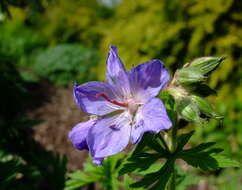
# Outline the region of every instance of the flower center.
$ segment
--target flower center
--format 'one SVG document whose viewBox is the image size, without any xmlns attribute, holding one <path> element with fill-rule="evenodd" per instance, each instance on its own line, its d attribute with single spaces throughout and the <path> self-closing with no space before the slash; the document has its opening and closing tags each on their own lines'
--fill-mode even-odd
<svg viewBox="0 0 242 190">
<path fill-rule="evenodd" d="M 110 99 L 106 94 L 102 93 L 98 93 L 97 95 L 96 93 L 96 98 L 102 97 L 107 101 L 111 103 L 122 107 L 126 107 L 127 109 L 128 105 L 129 104 L 124 103 L 121 103 L 113 99 Z"/>
<path fill-rule="evenodd" d="M 137 104 L 133 99 L 129 99 L 128 102 L 128 109 L 129 111 L 132 115 L 135 114 L 140 104 Z"/>
</svg>

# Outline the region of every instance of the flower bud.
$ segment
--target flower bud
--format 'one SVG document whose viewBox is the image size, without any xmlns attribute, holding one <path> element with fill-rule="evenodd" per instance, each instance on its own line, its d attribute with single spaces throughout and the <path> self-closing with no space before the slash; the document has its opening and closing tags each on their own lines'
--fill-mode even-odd
<svg viewBox="0 0 242 190">
<path fill-rule="evenodd" d="M 216 114 L 209 102 L 205 99 L 201 97 L 195 95 L 191 95 L 190 97 L 192 101 L 196 104 L 200 111 L 201 112 L 205 114 L 206 116 L 211 117 L 216 119 L 220 119 L 224 117 L 219 116 L 217 113 Z"/>
<path fill-rule="evenodd" d="M 202 120 L 202 118 L 200 118 L 200 112 L 197 106 L 192 102 L 188 99 L 183 99 L 183 100 L 179 102 L 178 101 L 177 110 L 179 114 L 179 116 L 188 121 L 201 122 Z"/>
<path fill-rule="evenodd" d="M 201 57 L 189 63 L 187 63 L 180 69 L 176 71 L 173 79 L 166 89 L 175 99 L 177 111 L 180 117 L 188 121 L 203 123 L 207 120 L 202 117 L 201 113 L 208 117 L 217 119 L 221 119 L 222 117 L 215 113 L 212 107 L 207 100 L 199 96 L 205 97 L 212 94 L 216 94 L 216 92 L 207 85 L 203 83 L 207 77 L 209 73 L 216 69 L 216 67 L 226 58 L 222 57 L 218 58 L 214 57 Z"/>
<path fill-rule="evenodd" d="M 219 64 L 226 58 L 224 57 L 218 57 L 220 58 L 214 57 L 202 57 L 196 59 L 190 63 L 185 64 L 182 69 L 178 70 L 175 75 L 176 75 L 175 80 L 176 84 L 181 85 L 191 85 L 191 84 L 203 82 L 207 77 L 206 76 L 211 72 L 216 69 Z"/>
<path fill-rule="evenodd" d="M 183 85 L 188 85 L 190 84 L 204 81 L 206 78 L 200 70 L 199 68 L 187 67 L 185 68 L 183 68 L 177 71 L 177 76 L 176 81 L 177 83 L 182 85 L 185 84 Z"/>
<path fill-rule="evenodd" d="M 225 58 L 226 57 L 200 57 L 202 58 L 198 58 L 194 60 L 189 64 L 188 65 L 189 68 L 198 68 L 202 75 L 205 75 L 209 73 L 210 72 L 211 72 L 216 69 L 219 65 Z"/>
</svg>

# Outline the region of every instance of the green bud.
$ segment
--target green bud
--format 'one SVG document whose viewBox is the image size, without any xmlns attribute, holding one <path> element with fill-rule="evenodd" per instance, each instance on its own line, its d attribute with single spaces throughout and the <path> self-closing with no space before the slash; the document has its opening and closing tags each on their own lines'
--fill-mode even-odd
<svg viewBox="0 0 242 190">
<path fill-rule="evenodd" d="M 204 81 L 206 78 L 200 70 L 199 68 L 193 67 L 187 67 L 185 68 L 180 69 L 182 70 L 178 70 L 177 75 L 176 82 L 177 80 L 178 84 L 190 85 L 188 84 L 190 84 Z"/>
<path fill-rule="evenodd" d="M 202 58 L 198 58 L 193 61 L 189 64 L 188 65 L 189 69 L 191 67 L 198 68 L 200 70 L 201 74 L 205 75 L 209 73 L 210 72 L 211 72 L 216 69 L 219 65 L 225 58 L 226 57 L 200 57 Z"/>
<path fill-rule="evenodd" d="M 200 118 L 200 113 L 198 107 L 192 102 L 188 99 L 183 99 L 185 100 L 180 101 L 177 106 L 177 110 L 180 116 L 181 117 L 186 120 L 191 122 L 192 121 L 197 122 L 201 122 L 202 120 L 202 118 Z"/>
<path fill-rule="evenodd" d="M 219 119 L 224 118 L 222 117 L 217 114 L 216 114 L 211 105 L 207 100 L 201 97 L 195 95 L 191 95 L 190 97 L 192 101 L 196 104 L 200 111 L 201 112 L 208 116 L 216 119 Z"/>
</svg>

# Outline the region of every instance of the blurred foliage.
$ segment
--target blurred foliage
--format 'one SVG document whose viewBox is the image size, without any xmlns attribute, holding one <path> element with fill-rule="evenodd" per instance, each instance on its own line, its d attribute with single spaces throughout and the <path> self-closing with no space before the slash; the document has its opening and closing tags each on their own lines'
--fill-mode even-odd
<svg viewBox="0 0 242 190">
<path fill-rule="evenodd" d="M 88 48 L 75 44 L 62 44 L 57 46 L 49 48 L 42 52 L 36 57 L 34 71 L 39 75 L 43 77 L 47 77 L 50 81 L 58 85 L 67 85 L 75 79 L 80 82 L 84 82 L 95 78 L 94 72 L 91 72 L 96 65 L 98 58 L 97 52 L 95 50 Z"/>
<path fill-rule="evenodd" d="M 44 37 L 41 33 L 38 33 L 25 25 L 19 20 L 15 20 L 17 21 L 7 21 L 4 23 L 0 24 L 1 35 L 0 36 L 0 53 L 11 58 L 12 62 L 16 63 L 17 65 L 22 67 L 24 66 L 31 65 L 31 61 L 32 55 L 34 55 L 38 49 L 43 48 L 45 47 L 47 42 L 46 41 Z"/>
<path fill-rule="evenodd" d="M 0 176 L 0 189 L 37 189 L 62 189 L 64 185 L 65 160 L 43 149 L 32 139 L 28 130 L 37 123 L 24 118 L 23 113 L 25 108 L 26 98 L 30 97 L 26 88 L 26 81 L 37 82 L 42 78 L 47 79 L 55 85 L 71 85 L 75 80 L 80 83 L 98 78 L 104 80 L 105 64 L 109 44 L 115 45 L 119 47 L 120 56 L 127 68 L 154 58 L 163 60 L 172 73 L 183 64 L 196 57 L 205 56 L 227 56 L 225 60 L 209 79 L 210 86 L 218 91 L 218 97 L 211 97 L 209 102 L 214 102 L 217 108 L 216 112 L 224 116 L 223 122 L 212 120 L 203 127 L 196 127 L 196 132 L 191 140 L 194 144 L 198 141 L 216 141 L 219 146 L 224 148 L 226 154 L 232 155 L 238 159 L 242 158 L 242 120 L 241 116 L 242 108 L 242 81 L 241 57 L 242 47 L 242 3 L 237 0 L 189 0 L 185 1 L 171 0 L 158 1 L 152 0 L 125 0 L 113 7 L 96 0 L 0 0 L 0 87 L 5 90 L 0 95 L 1 100 L 0 115 L 1 146 L 0 157 Z M 219 189 L 238 189 L 241 184 L 241 169 L 224 169 L 209 178 L 209 182 Z M 133 180 L 126 176 L 124 178 L 126 189 Z M 70 174 L 66 184 L 73 182 L 75 172 Z M 83 181 L 78 178 L 77 183 L 79 188 Z M 98 62 L 98 55 L 102 56 Z M 49 184 L 43 188 L 42 184 Z M 188 180 L 193 177 L 188 176 Z"/>
<path fill-rule="evenodd" d="M 42 19 L 44 27 L 42 27 L 43 32 L 48 35 L 51 40 L 50 43 L 61 43 L 66 42 L 70 43 L 75 42 L 80 42 L 88 46 L 94 47 L 98 47 L 99 44 L 102 37 L 103 26 L 99 26 L 98 23 L 102 24 L 104 20 L 111 18 L 114 13 L 114 10 L 99 3 L 95 0 L 91 0 L 87 1 L 83 0 L 68 0 L 70 1 L 63 0 L 59 0 L 49 4 L 45 12 L 45 17 Z M 47 18 L 48 22 L 45 22 Z"/>
<path fill-rule="evenodd" d="M 226 55 L 228 59 L 226 64 L 221 65 L 216 77 L 211 82 L 215 85 L 219 83 L 218 79 L 226 79 L 233 70 L 233 66 L 238 67 L 241 60 L 239 53 L 241 49 L 241 23 L 242 19 L 240 15 L 241 3 L 235 0 L 224 1 L 226 0 L 207 0 L 203 1 L 189 0 L 185 2 L 176 0 L 170 1 L 156 1 L 134 0 L 132 1 L 124 0 L 118 8 L 115 17 L 111 22 L 112 27 L 107 29 L 107 34 L 102 44 L 102 49 L 106 52 L 108 44 L 114 44 L 118 46 L 124 62 L 129 68 L 133 65 L 155 58 L 160 58 L 173 69 L 180 67 L 184 63 L 192 58 L 208 55 L 215 56 Z M 227 72 L 220 72 L 225 70 Z"/>
<path fill-rule="evenodd" d="M 209 181 L 212 185 L 213 184 L 220 190 L 236 189 L 236 190 L 241 188 L 241 180 L 242 170 L 241 168 L 239 169 L 229 169 L 222 171 L 219 178 L 217 178 L 214 176 L 210 176 Z"/>
</svg>

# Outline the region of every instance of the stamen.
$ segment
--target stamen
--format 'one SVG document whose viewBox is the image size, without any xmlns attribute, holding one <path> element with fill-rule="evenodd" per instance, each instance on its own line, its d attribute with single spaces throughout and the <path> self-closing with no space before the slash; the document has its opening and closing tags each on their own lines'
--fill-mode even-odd
<svg viewBox="0 0 242 190">
<path fill-rule="evenodd" d="M 127 107 L 129 106 L 125 103 L 121 103 L 115 100 L 110 99 L 106 94 L 102 93 L 98 93 L 97 95 L 96 93 L 96 98 L 102 97 L 109 102 L 116 105 L 123 107 Z"/>
</svg>

